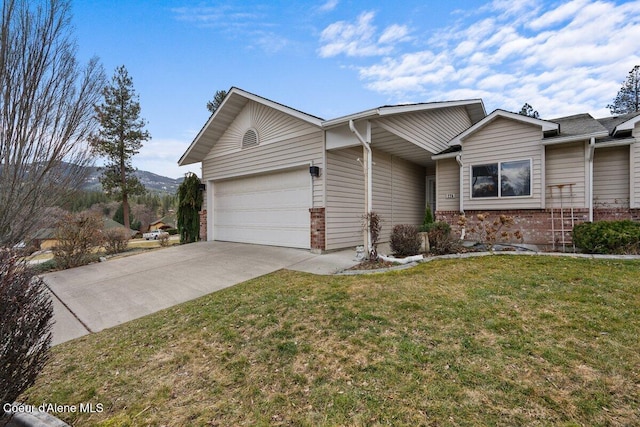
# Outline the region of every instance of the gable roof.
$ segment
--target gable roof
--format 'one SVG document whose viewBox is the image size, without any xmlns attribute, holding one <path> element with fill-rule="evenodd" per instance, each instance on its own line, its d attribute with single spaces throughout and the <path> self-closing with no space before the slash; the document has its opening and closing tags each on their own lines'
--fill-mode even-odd
<svg viewBox="0 0 640 427">
<path fill-rule="evenodd" d="M 232 87 L 228 92 L 216 111 L 212 114 L 207 122 L 181 157 L 177 163 L 181 166 L 196 163 L 202 161 L 225 131 L 249 101 L 253 101 L 269 107 L 299 119 L 316 126 L 321 127 L 323 119 L 308 114 L 235 87 Z"/>
<path fill-rule="evenodd" d="M 324 121 L 322 125 L 325 129 L 343 125 L 348 123 L 352 120 L 371 119 L 381 117 L 387 117 L 392 115 L 455 107 L 462 106 L 466 108 L 472 123 L 476 123 L 484 118 L 486 113 L 482 99 L 471 99 L 466 100 L 435 102 L 394 105 L 387 105 L 372 109 Z"/>
<path fill-rule="evenodd" d="M 517 121 L 523 123 L 541 127 L 543 133 L 557 134 L 560 129 L 560 125 L 554 122 L 530 117 L 504 110 L 497 109 L 490 114 L 461 133 L 449 142 L 449 146 L 456 145 L 460 145 L 462 141 L 482 128 L 492 122 L 500 118 Z"/>
<path fill-rule="evenodd" d="M 608 117 L 604 118 L 596 119 L 600 124 L 608 130 L 611 136 L 618 136 L 625 132 L 630 133 L 634 128 L 637 123 L 640 122 L 640 112 L 635 112 L 624 115 Z"/>
</svg>

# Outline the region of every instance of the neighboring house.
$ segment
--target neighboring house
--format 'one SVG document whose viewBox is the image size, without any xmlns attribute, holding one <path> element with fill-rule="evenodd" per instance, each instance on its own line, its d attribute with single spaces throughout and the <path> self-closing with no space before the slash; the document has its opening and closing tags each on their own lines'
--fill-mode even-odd
<svg viewBox="0 0 640 427">
<path fill-rule="evenodd" d="M 492 113 L 451 140 L 448 149 L 433 157 L 437 162 L 437 216 L 455 226 L 462 211 L 471 219 L 476 213 L 491 212 L 513 216 L 517 229 L 523 232 L 525 243 L 552 244 L 570 240 L 572 226 L 580 222 L 608 219 L 640 219 L 640 145 L 636 143 L 640 134 L 640 113 L 596 120 L 587 113 L 550 120 L 541 120 L 499 110 Z"/>
<path fill-rule="evenodd" d="M 121 228 L 125 230 L 127 230 L 124 225 L 112 219 L 107 217 L 103 217 L 103 226 L 104 230 L 106 230 L 114 228 Z M 129 229 L 129 236 L 134 237 L 138 232 L 137 230 Z"/>
<path fill-rule="evenodd" d="M 149 226 L 149 231 L 160 230 L 165 230 L 176 228 L 176 213 L 169 213 L 169 214 L 153 222 Z"/>
<path fill-rule="evenodd" d="M 56 228 L 44 228 L 38 230 L 35 234 L 31 240 L 31 244 L 36 247 L 40 250 L 51 250 L 57 244 L 56 233 Z"/>
<path fill-rule="evenodd" d="M 403 223 L 421 224 L 427 197 L 435 198 L 435 161 L 430 157 L 448 147 L 448 141 L 486 116 L 481 100 L 386 106 L 327 121 L 233 87 L 220 106 L 208 121 L 178 163 L 184 165 L 201 162 L 206 202 L 201 221 L 206 223 L 206 239 L 304 248 L 320 251 L 363 245 L 362 217 L 369 210 L 378 211 L 384 222 L 383 236 L 388 238 L 392 225 Z"/>
<path fill-rule="evenodd" d="M 595 120 L 586 114 L 547 121 L 498 110 L 487 116 L 481 99 L 381 107 L 330 120 L 324 120 L 236 88 L 231 88 L 223 102 L 196 137 L 179 161 L 180 166 L 202 162 L 202 179 L 205 184 L 205 205 L 201 217 L 203 238 L 207 239 L 303 248 L 322 251 L 367 244 L 361 218 L 370 210 L 378 212 L 383 220 L 383 241 L 387 240 L 393 225 L 404 223 L 421 225 L 427 203 L 443 219 L 455 226 L 459 215 L 485 211 L 505 212 L 515 217 L 527 240 L 536 243 L 550 243 L 557 237 L 550 233 L 551 208 L 574 206 L 574 215 L 583 220 L 637 215 L 640 204 L 640 151 L 635 141 L 640 132 L 639 115 Z M 564 198 L 560 201 L 560 187 Z"/>
</svg>

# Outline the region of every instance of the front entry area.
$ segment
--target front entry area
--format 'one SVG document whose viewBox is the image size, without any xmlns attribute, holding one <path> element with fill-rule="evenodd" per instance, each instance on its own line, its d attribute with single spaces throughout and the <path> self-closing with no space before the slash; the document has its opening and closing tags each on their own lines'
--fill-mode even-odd
<svg viewBox="0 0 640 427">
<path fill-rule="evenodd" d="M 310 218 L 309 209 L 311 205 L 312 184 L 308 167 L 291 169 L 264 174 L 218 181 L 213 182 L 213 240 L 310 249 Z"/>
</svg>

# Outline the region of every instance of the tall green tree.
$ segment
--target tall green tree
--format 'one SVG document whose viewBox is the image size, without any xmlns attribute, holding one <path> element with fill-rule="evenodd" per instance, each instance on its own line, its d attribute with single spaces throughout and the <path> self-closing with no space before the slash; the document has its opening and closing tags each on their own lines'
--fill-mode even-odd
<svg viewBox="0 0 640 427">
<path fill-rule="evenodd" d="M 134 174 L 136 170 L 132 165 L 132 158 L 139 152 L 143 142 L 150 139 L 150 135 L 145 129 L 146 121 L 140 117 L 141 109 L 138 96 L 135 92 L 132 79 L 124 66 L 120 66 L 116 70 L 110 84 L 105 87 L 102 93 L 104 99 L 102 103 L 94 107 L 100 126 L 98 133 L 91 136 L 90 142 L 95 152 L 107 160 L 100 181 L 105 191 L 116 196 L 122 203 L 124 224 L 127 229 L 131 228 L 129 212 L 129 196 L 145 193 L 145 188 Z"/>
<path fill-rule="evenodd" d="M 621 115 L 640 111 L 640 65 L 636 65 L 629 73 L 621 88 L 611 104 L 607 105 L 612 115 Z"/>
<path fill-rule="evenodd" d="M 43 217 L 46 207 L 58 204 L 83 184 L 88 170 L 83 167 L 93 164 L 93 157 L 86 143 L 87 136 L 97 128 L 92 105 L 99 100 L 106 76 L 97 58 L 91 59 L 85 67 L 76 60 L 76 48 L 71 21 L 71 3 L 66 0 L 4 0 L 0 6 L 0 245 L 12 245 L 30 236 Z"/>
<path fill-rule="evenodd" d="M 521 109 L 518 114 L 538 119 L 540 118 L 538 111 L 534 110 L 534 109 L 530 104 L 526 103 L 525 103 Z"/>
<path fill-rule="evenodd" d="M 228 93 L 224 90 L 218 90 L 214 95 L 213 99 L 211 101 L 207 102 L 207 108 L 212 114 L 216 111 L 223 101 L 227 94 Z"/>
<path fill-rule="evenodd" d="M 178 231 L 180 235 L 180 239 L 181 243 L 190 243 L 199 240 L 199 231 L 200 227 L 199 214 L 202 207 L 203 199 L 202 191 L 200 188 L 201 180 L 193 173 L 188 173 L 178 189 L 178 208 L 177 213 Z"/>
</svg>

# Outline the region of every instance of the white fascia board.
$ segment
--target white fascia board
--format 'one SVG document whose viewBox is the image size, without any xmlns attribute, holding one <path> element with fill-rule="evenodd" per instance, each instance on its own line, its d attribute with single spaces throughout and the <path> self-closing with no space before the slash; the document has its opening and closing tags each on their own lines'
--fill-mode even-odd
<svg viewBox="0 0 640 427">
<path fill-rule="evenodd" d="M 326 129 L 342 125 L 348 124 L 351 120 L 355 121 L 358 120 L 367 119 L 379 116 L 379 109 L 377 108 L 345 116 L 340 117 L 322 122 L 322 127 Z"/>
<path fill-rule="evenodd" d="M 383 107 L 379 108 L 379 115 L 383 116 L 406 113 L 421 111 L 426 111 L 435 109 L 448 108 L 460 106 L 467 106 L 473 104 L 482 104 L 481 99 L 471 99 L 473 100 L 451 101 L 436 102 L 417 104 L 412 104 L 402 105 Z"/>
<path fill-rule="evenodd" d="M 431 156 L 431 159 L 434 160 L 438 160 L 454 158 L 461 154 L 463 152 L 461 151 L 455 151 L 457 152 L 453 152 L 442 154 L 438 154 Z"/>
<path fill-rule="evenodd" d="M 575 135 L 563 137 L 556 137 L 549 139 L 543 139 L 541 143 L 545 146 L 571 142 L 582 141 L 588 140 L 593 137 L 596 138 L 606 137 L 609 136 L 608 132 L 604 131 L 602 132 L 598 132 L 589 134 L 579 135 Z"/>
<path fill-rule="evenodd" d="M 351 120 L 355 121 L 365 119 L 371 119 L 377 117 L 381 117 L 399 114 L 423 111 L 460 106 L 467 106 L 476 104 L 481 105 L 484 112 L 484 106 L 481 99 L 474 99 L 470 100 L 437 102 L 414 104 L 392 106 L 386 106 L 368 110 L 329 120 L 322 122 L 325 129 L 349 123 Z"/>
<path fill-rule="evenodd" d="M 461 144 L 462 140 L 474 133 L 483 127 L 489 124 L 498 118 L 505 118 L 541 127 L 542 132 L 559 130 L 559 124 L 549 121 L 530 117 L 502 110 L 495 110 L 489 115 L 466 130 L 450 141 L 449 145 L 454 145 Z"/>
<path fill-rule="evenodd" d="M 640 122 L 640 115 L 637 115 L 631 119 L 624 122 L 615 127 L 613 131 L 612 130 L 612 135 L 616 136 L 616 133 L 623 131 L 632 131 L 637 123 Z"/>
</svg>

